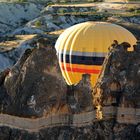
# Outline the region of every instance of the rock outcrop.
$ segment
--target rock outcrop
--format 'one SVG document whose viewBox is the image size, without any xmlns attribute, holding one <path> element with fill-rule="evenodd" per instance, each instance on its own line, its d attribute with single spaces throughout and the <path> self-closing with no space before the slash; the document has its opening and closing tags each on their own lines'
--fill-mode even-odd
<svg viewBox="0 0 140 140">
<path fill-rule="evenodd" d="M 65 97 L 66 91 L 66 85 L 62 77 L 60 72 L 55 50 L 49 45 L 48 44 L 46 40 L 46 47 L 42 47 L 40 44 L 38 49 L 36 49 L 30 50 L 29 48 L 17 63 L 11 70 L 7 77 L 6 77 L 4 85 L 7 91 L 7 93 L 11 98 L 11 103 L 8 109 L 11 113 L 16 113 L 15 115 L 27 116 L 29 115 L 36 116 L 40 115 L 42 116 L 46 111 L 49 112 L 53 111 L 53 108 L 57 110 L 59 110 L 59 104 L 63 102 L 60 100 L 64 100 L 60 97 Z"/>
<path fill-rule="evenodd" d="M 134 51 L 128 53 L 127 48 L 130 47 L 128 43 L 117 44 L 113 44 L 109 54 L 105 60 L 103 69 L 94 91 L 95 92 L 97 88 L 101 90 L 101 104 L 103 109 L 110 107 L 111 108 L 115 108 L 116 112 L 113 116 L 109 115 L 110 109 L 108 113 L 105 109 L 103 116 L 103 120 L 99 120 L 95 119 L 95 113 L 92 114 L 94 119 L 91 122 L 91 112 L 95 112 L 93 103 L 94 95 L 92 98 L 92 90 L 90 83 L 90 75 L 85 74 L 76 86 L 67 86 L 62 76 L 59 67 L 58 61 L 55 50 L 52 46 L 53 41 L 40 39 L 39 42 L 38 47 L 34 49 L 28 49 L 21 58 L 11 70 L 7 70 L 0 75 L 0 92 L 1 96 L 0 105 L 2 113 L 6 113 L 12 116 L 9 119 L 15 116 L 19 116 L 16 122 L 13 118 L 10 127 L 4 126 L 0 126 L 0 135 L 2 140 L 6 140 L 7 138 L 15 140 L 20 139 L 47 140 L 45 139 L 56 140 L 74 139 L 78 140 L 85 139 L 89 140 L 93 139 L 98 140 L 114 140 L 120 139 L 133 140 L 138 140 L 140 136 L 139 122 L 134 121 L 140 118 L 138 112 L 137 114 L 132 114 L 134 109 L 136 113 L 139 108 L 139 51 L 140 53 L 139 43 L 134 47 Z M 42 127 L 36 130 L 27 130 L 16 128 L 13 124 L 24 126 L 23 124 L 18 123 L 18 119 L 24 120 L 24 122 L 30 122 L 38 120 L 35 124 L 38 126 L 40 122 Z M 46 121 L 43 126 L 43 121 L 50 119 L 53 125 L 45 126 Z M 86 122 L 83 114 L 90 114 L 87 118 Z M 63 118 L 62 116 L 67 114 L 69 118 Z M 68 119 L 68 122 L 64 123 L 64 119 Z M 120 109 L 124 110 L 119 114 Z M 59 120 L 62 121 L 59 127 Z M 87 123 L 89 119 L 91 123 Z M 28 125 L 24 124 L 26 128 Z M 53 121 L 53 117 L 56 119 Z M 137 118 L 132 118 L 137 116 Z"/>
<path fill-rule="evenodd" d="M 12 31 L 18 27 L 21 27 L 19 26 L 23 25 L 29 21 L 37 17 L 38 16 L 39 16 L 41 9 L 36 5 L 32 3 L 1 3 L 0 1 L 0 35 L 2 35 Z"/>
<path fill-rule="evenodd" d="M 10 101 L 6 107 L 2 105 L 5 109 L 1 110 L 2 112 L 19 116 L 30 117 L 39 117 L 46 116 L 50 114 L 65 113 L 77 113 L 85 111 L 89 111 L 93 110 L 92 101 L 92 91 L 91 86 L 88 81 L 89 77 L 88 75 L 83 76 L 83 80 L 75 87 L 71 86 L 67 86 L 61 74 L 59 67 L 58 61 L 54 47 L 52 47 L 53 40 L 44 40 L 40 39 L 39 42 L 38 47 L 33 49 L 27 49 L 24 54 L 20 59 L 10 71 L 4 80 L 2 80 L 1 84 L 5 91 L 5 95 Z"/>
<path fill-rule="evenodd" d="M 136 46 L 132 46 L 134 47 L 134 51 L 128 51 L 126 50 L 130 47 L 129 43 L 124 42 L 124 43 L 118 45 L 117 43 L 113 44 L 112 45 L 113 49 L 110 50 L 110 52 L 105 60 L 103 69 L 99 79 L 99 81 L 97 84 L 97 88 L 98 88 L 102 89 L 100 90 L 102 95 L 103 101 L 103 105 L 108 105 L 121 106 L 133 108 L 138 108 L 140 107 L 139 104 L 140 97 L 139 90 L 140 89 L 139 78 L 140 65 L 139 60 L 140 44 L 138 41 Z"/>
</svg>

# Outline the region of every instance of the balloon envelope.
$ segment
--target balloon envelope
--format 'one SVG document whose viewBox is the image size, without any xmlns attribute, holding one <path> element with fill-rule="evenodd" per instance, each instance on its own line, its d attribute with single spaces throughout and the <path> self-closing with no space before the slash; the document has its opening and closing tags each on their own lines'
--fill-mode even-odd
<svg viewBox="0 0 140 140">
<path fill-rule="evenodd" d="M 82 74 L 86 74 L 86 73 L 91 75 L 91 81 L 93 86 L 95 84 L 99 74 L 100 74 L 101 68 L 105 57 L 108 51 L 109 45 L 110 47 L 114 40 L 117 40 L 119 44 L 120 43 L 124 42 L 128 42 L 132 45 L 136 44 L 136 39 L 133 34 L 124 28 L 118 25 L 113 24 L 105 22 L 85 22 L 73 26 L 65 30 L 60 36 L 57 41 L 55 46 L 59 60 L 60 67 L 63 75 L 68 85 L 70 85 L 77 84 L 81 79 Z"/>
</svg>

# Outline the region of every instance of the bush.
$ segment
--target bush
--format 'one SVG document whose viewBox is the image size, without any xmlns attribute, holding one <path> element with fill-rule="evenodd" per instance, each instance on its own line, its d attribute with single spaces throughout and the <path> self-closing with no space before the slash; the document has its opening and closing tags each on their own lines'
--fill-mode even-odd
<svg viewBox="0 0 140 140">
<path fill-rule="evenodd" d="M 131 8 L 127 11 L 130 12 L 134 12 L 136 10 L 133 8 Z"/>
<path fill-rule="evenodd" d="M 136 14 L 140 14 L 140 9 L 138 9 L 136 10 L 135 11 Z"/>
<path fill-rule="evenodd" d="M 58 11 L 58 13 L 63 14 L 67 13 L 67 10 L 64 8 L 60 8 Z"/>
<path fill-rule="evenodd" d="M 35 22 L 35 26 L 39 28 L 40 26 L 41 28 L 42 23 L 41 25 L 41 20 L 40 22 L 39 20 Z"/>
<path fill-rule="evenodd" d="M 28 2 L 28 0 L 19 0 L 19 2 Z"/>
<path fill-rule="evenodd" d="M 48 2 L 47 5 L 50 6 L 56 4 L 53 2 Z"/>
</svg>

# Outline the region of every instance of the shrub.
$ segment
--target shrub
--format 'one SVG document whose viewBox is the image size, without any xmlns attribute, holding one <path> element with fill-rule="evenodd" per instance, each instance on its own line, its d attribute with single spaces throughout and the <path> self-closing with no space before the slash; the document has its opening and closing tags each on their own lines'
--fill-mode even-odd
<svg viewBox="0 0 140 140">
<path fill-rule="evenodd" d="M 41 25 L 41 20 L 40 22 L 39 20 L 35 22 L 35 26 L 39 28 L 40 26 L 41 28 L 42 23 Z"/>
<path fill-rule="evenodd" d="M 28 2 L 28 0 L 19 0 L 19 2 Z"/>
<path fill-rule="evenodd" d="M 130 8 L 129 10 L 128 8 L 128 12 L 134 12 L 136 10 L 134 8 Z"/>
<path fill-rule="evenodd" d="M 136 14 L 140 14 L 140 9 L 136 9 L 135 12 Z"/>
<path fill-rule="evenodd" d="M 53 2 L 48 2 L 47 5 L 50 6 L 56 4 Z"/>
<path fill-rule="evenodd" d="M 58 13 L 63 14 L 67 12 L 68 11 L 64 8 L 60 8 L 58 11 Z"/>
</svg>

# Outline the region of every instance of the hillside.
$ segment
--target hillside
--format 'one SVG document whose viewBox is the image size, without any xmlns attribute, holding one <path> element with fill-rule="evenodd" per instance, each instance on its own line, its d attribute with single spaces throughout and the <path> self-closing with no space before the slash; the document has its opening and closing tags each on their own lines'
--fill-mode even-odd
<svg viewBox="0 0 140 140">
<path fill-rule="evenodd" d="M 38 6 L 32 3 L 21 3 L 23 4 L 15 3 L 0 3 L 0 35 L 2 35 L 6 33 L 7 35 L 8 33 L 8 32 L 12 31 L 17 28 L 23 25 L 27 22 L 39 16 L 40 14 L 40 10 L 42 9 Z"/>
</svg>

